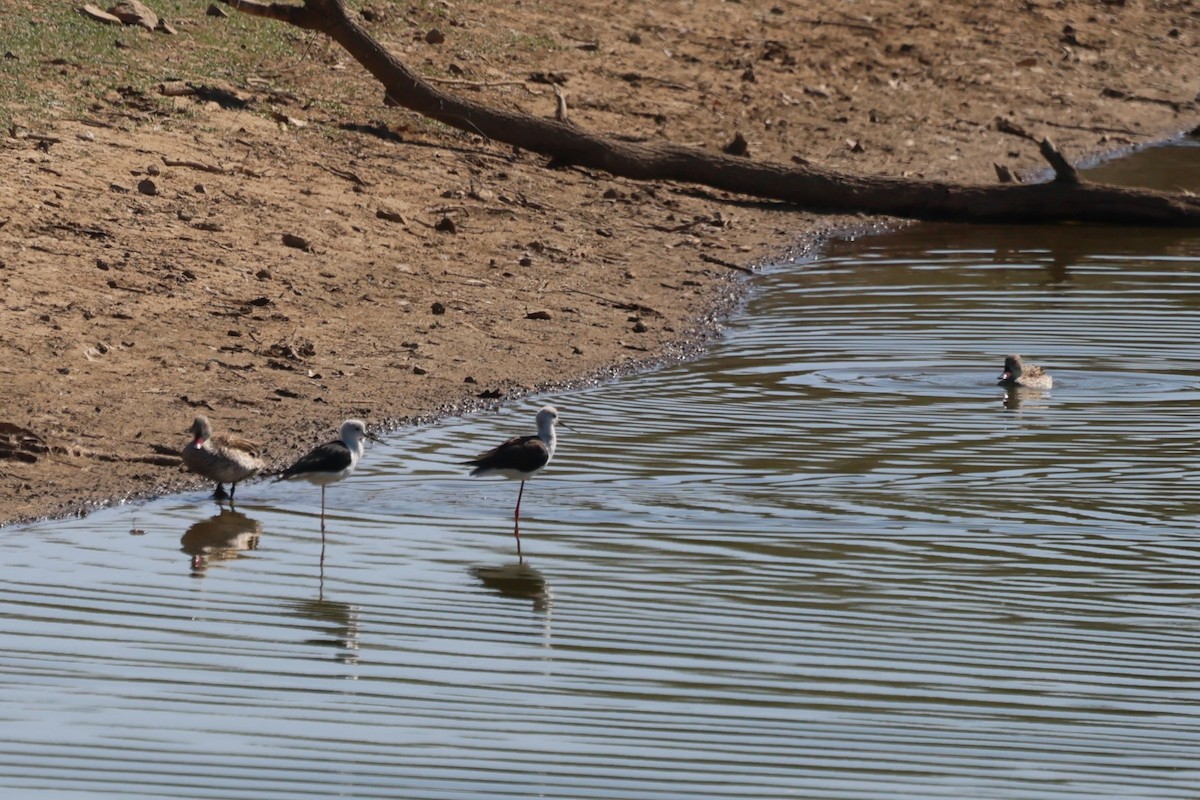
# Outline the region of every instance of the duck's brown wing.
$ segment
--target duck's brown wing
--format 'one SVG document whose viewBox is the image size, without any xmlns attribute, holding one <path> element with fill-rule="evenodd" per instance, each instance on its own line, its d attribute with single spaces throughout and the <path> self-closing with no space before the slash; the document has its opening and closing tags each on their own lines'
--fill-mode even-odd
<svg viewBox="0 0 1200 800">
<path fill-rule="evenodd" d="M 264 454 L 264 449 L 262 445 L 256 442 L 251 441 L 234 434 L 219 434 L 213 436 L 210 441 L 215 446 L 243 451 L 255 457 L 262 457 Z"/>
</svg>

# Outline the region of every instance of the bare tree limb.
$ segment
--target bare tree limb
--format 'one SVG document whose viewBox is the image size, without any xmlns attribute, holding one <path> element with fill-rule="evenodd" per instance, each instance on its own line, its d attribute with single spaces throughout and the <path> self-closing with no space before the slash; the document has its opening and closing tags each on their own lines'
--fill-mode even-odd
<svg viewBox="0 0 1200 800">
<path fill-rule="evenodd" d="M 666 142 L 636 143 L 588 131 L 574 124 L 497 108 L 446 93 L 429 83 L 390 53 L 348 14 L 343 0 L 305 0 L 302 6 L 246 0 L 222 0 L 242 11 L 328 34 L 384 86 L 386 96 L 406 108 L 459 129 L 550 157 L 550 164 L 590 167 L 631 179 L 662 180 L 699 184 L 730 192 L 786 202 L 812 211 L 887 215 L 917 219 L 983 223 L 1072 222 L 1200 227 L 1200 197 L 1082 183 L 1065 158 L 1055 165 L 1057 180 L 1040 184 L 969 185 L 940 181 L 847 175 L 810 166 L 766 163 Z M 1042 155 L 1050 159 L 1049 150 L 1058 153 L 1050 143 Z"/>
<path fill-rule="evenodd" d="M 998 117 L 996 121 L 996 127 L 998 131 L 1023 138 L 1038 144 L 1040 153 L 1052 167 L 1055 173 L 1055 180 L 1064 183 L 1077 184 L 1081 182 L 1077 172 L 1074 168 L 1048 137 L 1038 138 L 1013 121 Z"/>
</svg>

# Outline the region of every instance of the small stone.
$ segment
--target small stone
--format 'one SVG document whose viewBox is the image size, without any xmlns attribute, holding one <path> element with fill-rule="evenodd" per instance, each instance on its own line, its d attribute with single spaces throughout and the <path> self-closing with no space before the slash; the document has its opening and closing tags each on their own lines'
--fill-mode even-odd
<svg viewBox="0 0 1200 800">
<path fill-rule="evenodd" d="M 154 181 L 148 178 L 146 178 L 138 182 L 137 187 L 138 192 L 145 195 L 153 196 L 158 194 L 158 188 Z"/>
<path fill-rule="evenodd" d="M 148 30 L 152 31 L 159 25 L 159 18 L 156 13 L 138 0 L 121 0 L 123 1 L 109 8 L 108 12 L 117 17 L 124 23 L 130 25 L 140 25 Z"/>
<path fill-rule="evenodd" d="M 435 301 L 431 307 L 431 312 L 435 315 L 444 315 L 446 312 L 446 307 L 440 302 Z"/>
<path fill-rule="evenodd" d="M 123 24 L 121 19 L 90 4 L 87 4 L 79 8 L 80 13 L 94 20 L 105 24 L 118 25 Z"/>
<path fill-rule="evenodd" d="M 457 227 L 453 220 L 446 216 L 445 216 L 435 225 L 435 229 L 440 232 L 445 232 L 453 234 L 457 232 Z"/>
<path fill-rule="evenodd" d="M 312 251 L 312 243 L 306 238 L 290 233 L 283 233 L 281 239 L 283 244 L 286 246 L 307 251 Z"/>
<path fill-rule="evenodd" d="M 424 37 L 424 41 L 427 43 L 437 45 L 445 42 L 445 35 L 438 29 L 434 28 L 429 30 Z"/>
<path fill-rule="evenodd" d="M 537 310 L 526 313 L 526 319 L 543 320 L 550 320 L 551 316 L 550 312 L 546 310 Z"/>
<path fill-rule="evenodd" d="M 423 367 L 419 365 L 414 365 L 412 369 L 413 373 L 417 375 L 424 375 L 428 374 L 428 370 Z"/>
<path fill-rule="evenodd" d="M 636 321 L 633 327 L 633 331 L 637 333 L 642 333 L 647 332 L 648 328 L 644 322 L 640 319 Z"/>
</svg>

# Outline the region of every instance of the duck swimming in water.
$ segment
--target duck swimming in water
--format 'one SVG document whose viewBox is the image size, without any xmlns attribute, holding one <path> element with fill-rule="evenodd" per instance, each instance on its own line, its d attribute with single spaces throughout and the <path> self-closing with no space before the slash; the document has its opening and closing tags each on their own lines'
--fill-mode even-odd
<svg viewBox="0 0 1200 800">
<path fill-rule="evenodd" d="M 1015 354 L 1005 357 L 1004 370 L 997 383 L 1006 386 L 1018 386 L 1041 390 L 1050 389 L 1052 385 L 1052 377 L 1043 370 L 1039 365 L 1025 364 L 1020 355 Z"/>
</svg>

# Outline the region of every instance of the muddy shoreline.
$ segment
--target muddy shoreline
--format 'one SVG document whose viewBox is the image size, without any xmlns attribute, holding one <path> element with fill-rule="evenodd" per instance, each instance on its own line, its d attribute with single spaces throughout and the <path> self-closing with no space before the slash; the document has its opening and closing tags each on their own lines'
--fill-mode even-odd
<svg viewBox="0 0 1200 800">
<path fill-rule="evenodd" d="M 378 87 L 332 45 L 296 43 L 293 69 L 243 78 L 236 109 L 197 95 L 164 95 L 151 88 L 102 92 L 86 117 L 34 117 L 0 142 L 0 208 L 1 422 L 30 435 L 42 448 L 0 457 L 0 523 L 66 515 L 204 485 L 169 463 L 195 413 L 206 413 L 218 428 L 266 443 L 270 463 L 281 464 L 330 435 L 346 416 L 362 417 L 377 431 L 502 403 L 545 389 L 590 383 L 689 357 L 715 335 L 746 285 L 740 267 L 780 260 L 832 232 L 878 224 L 864 218 L 824 216 L 682 185 L 629 181 L 588 170 L 549 170 L 542 159 L 381 106 Z M 443 6 L 373 14 L 370 29 L 402 58 L 492 104 L 553 114 L 552 78 L 568 94 L 574 122 L 592 129 L 718 148 L 742 132 L 755 160 L 807 160 L 843 172 L 994 182 L 994 162 L 1026 175 L 1043 169 L 1033 147 L 993 130 L 998 114 L 1048 135 L 1076 162 L 1149 145 L 1200 123 L 1195 100 L 1200 64 L 1200 18 L 1186 2 L 927 5 L 893 1 L 838 4 L 688 2 L 683 9 L 655 4 L 547 1 L 514 7 Z M 124 46 L 153 70 L 180 48 L 201 48 L 221 19 L 180 20 L 176 39 L 130 38 Z M 56 92 L 94 92 L 103 64 L 45 71 Z M 437 44 L 412 33 L 436 26 L 446 34 Z"/>
</svg>

